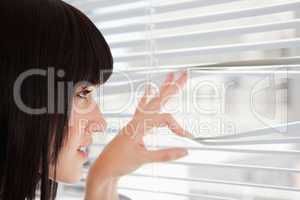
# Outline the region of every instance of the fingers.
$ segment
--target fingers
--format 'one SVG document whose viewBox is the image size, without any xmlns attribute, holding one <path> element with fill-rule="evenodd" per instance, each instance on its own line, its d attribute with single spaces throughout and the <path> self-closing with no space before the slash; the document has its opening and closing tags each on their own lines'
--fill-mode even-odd
<svg viewBox="0 0 300 200">
<path fill-rule="evenodd" d="M 171 114 L 167 113 L 162 113 L 164 114 L 154 114 L 150 117 L 142 122 L 138 123 L 138 125 L 134 125 L 135 128 L 136 126 L 136 135 L 134 135 L 134 138 L 136 142 L 142 141 L 143 137 L 152 129 L 156 127 L 162 127 L 166 126 L 174 133 L 179 136 L 183 137 L 192 138 L 193 136 L 191 133 L 183 129 L 182 127 Z"/>
<path fill-rule="evenodd" d="M 192 138 L 192 134 L 182 128 L 180 125 L 172 115 L 168 113 L 163 113 L 165 114 L 160 114 L 160 120 L 159 118 L 160 123 L 160 127 L 161 125 L 165 126 L 169 126 L 167 127 L 174 133 L 179 136 Z"/>
<path fill-rule="evenodd" d="M 181 75 L 177 80 L 175 83 L 178 87 L 180 89 L 184 87 L 187 81 L 188 76 L 187 71 L 183 71 Z"/>
<path fill-rule="evenodd" d="M 181 89 L 184 87 L 187 81 L 187 71 L 183 71 L 185 72 L 182 72 L 179 78 L 174 82 L 167 82 L 167 83 L 164 88 L 160 91 L 160 96 L 161 102 L 162 102 L 166 103 L 169 98 L 174 95 Z"/>
<path fill-rule="evenodd" d="M 146 151 L 146 156 L 145 154 L 146 162 L 147 163 L 160 162 L 164 162 L 176 160 L 188 155 L 188 151 L 186 149 L 180 148 L 169 148 L 171 149 L 166 149 L 150 151 Z"/>
<path fill-rule="evenodd" d="M 187 81 L 187 71 L 184 71 L 176 81 L 174 83 L 174 74 L 172 73 L 168 74 L 168 75 L 165 81 L 160 90 L 159 95 L 150 101 L 148 105 L 151 110 L 156 111 L 160 110 L 163 105 L 167 103 L 170 98 L 174 95 L 181 89 L 184 87 Z"/>
<path fill-rule="evenodd" d="M 144 95 L 143 95 L 138 104 L 137 109 L 140 111 L 144 111 L 145 108 L 147 104 L 148 100 L 151 90 L 151 85 L 149 84 L 148 83 L 145 87 Z"/>
<path fill-rule="evenodd" d="M 177 80 L 173 82 L 167 82 L 167 81 L 166 79 L 165 83 L 167 87 L 167 90 L 165 91 L 162 91 L 162 96 L 164 93 L 164 92 L 168 93 L 168 91 L 171 91 L 176 92 L 180 89 L 182 89 L 185 85 L 187 81 L 187 71 L 183 71 Z M 174 81 L 174 78 L 173 79 Z"/>
<path fill-rule="evenodd" d="M 174 95 L 181 89 L 184 87 L 187 81 L 187 73 L 185 70 L 180 76 L 174 83 L 170 84 L 169 85 L 163 92 L 162 90 L 160 96 L 162 104 L 160 105 L 163 105 L 168 102 L 169 99 Z"/>
<path fill-rule="evenodd" d="M 163 85 L 167 85 L 173 82 L 174 80 L 174 72 L 170 72 L 167 76 L 165 80 Z"/>
<path fill-rule="evenodd" d="M 149 101 L 148 100 L 151 89 L 150 85 L 146 86 L 145 93 L 139 102 L 138 107 L 136 111 L 134 116 L 136 121 L 140 122 L 138 127 L 136 133 L 142 133 L 136 135 L 135 138 L 138 142 L 145 135 L 147 131 L 148 131 L 154 127 L 164 126 L 168 126 L 171 131 L 180 136 L 188 137 L 192 137 L 192 134 L 184 130 L 173 117 L 172 115 L 168 114 L 160 114 L 159 112 L 163 105 L 168 100 L 163 100 L 169 98 L 177 92 L 180 88 L 184 87 L 187 80 L 187 73 L 185 70 L 174 83 L 174 73 L 169 73 L 165 80 L 159 95 Z"/>
<path fill-rule="evenodd" d="M 161 93 L 167 89 L 167 88 L 173 84 L 174 84 L 174 72 L 170 72 L 167 76 L 164 82 L 160 88 L 160 93 Z"/>
</svg>

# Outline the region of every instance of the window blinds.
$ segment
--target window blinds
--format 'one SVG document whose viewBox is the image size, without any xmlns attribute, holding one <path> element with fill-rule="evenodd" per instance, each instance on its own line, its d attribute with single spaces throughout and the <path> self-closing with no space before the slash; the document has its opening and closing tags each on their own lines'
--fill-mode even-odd
<svg viewBox="0 0 300 200">
<path fill-rule="evenodd" d="M 258 97 L 260 113 L 273 113 L 279 123 L 300 121 L 300 108 L 297 104 L 300 98 L 298 94 L 300 77 L 299 73 L 300 49 L 300 0 L 145 0 L 69 0 L 68 2 L 85 12 L 97 25 L 111 47 L 115 63 L 115 74 L 96 97 L 110 125 L 106 135 L 95 138 L 96 144 L 90 148 L 91 162 L 106 144 L 131 117 L 135 107 L 134 101 L 130 98 L 131 94 L 140 89 L 139 85 L 147 79 L 161 81 L 167 71 L 188 68 L 193 85 L 205 80 L 220 84 L 233 83 L 228 92 L 221 116 L 179 112 L 175 116 L 180 120 L 191 119 L 189 128 L 194 125 L 192 120 L 197 119 L 210 122 L 210 126 L 217 126 L 230 118 L 236 125 L 237 132 L 242 133 L 250 130 L 264 128 L 269 125 L 261 122 L 249 110 L 247 91 L 251 90 L 254 83 L 260 83 L 272 74 L 276 94 L 268 93 Z M 300 164 L 299 159 L 300 151 L 296 132 L 292 137 L 288 130 L 284 133 L 275 132 L 261 137 L 252 137 L 249 145 L 205 145 L 172 137 L 166 129 L 159 129 L 159 135 L 152 135 L 147 138 L 149 148 L 183 146 L 191 150 L 188 158 L 169 163 L 148 165 L 121 180 L 119 190 L 133 199 L 185 199 L 252 200 L 256 199 L 281 200 L 295 200 L 300 198 Z M 81 200 L 84 186 L 83 182 L 74 186 L 62 186 L 61 198 Z M 211 96 L 203 102 L 199 100 L 202 107 L 215 108 L 218 100 Z M 188 87 L 182 95 L 193 94 L 193 87 Z M 204 94 L 213 96 L 210 90 L 204 89 Z M 190 104 L 191 99 L 187 98 L 183 104 Z M 271 107 L 276 104 L 276 113 Z M 128 86 L 133 82 L 133 88 Z M 227 140 L 223 142 L 237 142 Z M 272 96 L 276 99 L 274 104 Z M 193 131 L 197 132 L 197 126 Z M 131 102 L 130 106 L 125 104 Z"/>
<path fill-rule="evenodd" d="M 297 29 L 299 25 L 298 11 L 299 7 L 299 1 L 283 1 L 277 0 L 261 1 L 215 0 L 206 1 L 202 0 L 166 1 L 149 0 L 145 1 L 90 1 L 74 2 L 75 6 L 86 12 L 98 26 L 109 42 L 114 54 L 115 66 L 121 69 L 149 66 L 149 56 L 153 55 L 154 62 L 158 66 L 183 66 L 207 63 L 216 63 L 234 60 L 240 60 L 264 58 L 272 58 L 273 53 L 269 56 L 268 52 L 281 49 L 283 51 L 293 51 L 299 44 Z M 298 55 L 293 52 L 291 56 Z"/>
</svg>

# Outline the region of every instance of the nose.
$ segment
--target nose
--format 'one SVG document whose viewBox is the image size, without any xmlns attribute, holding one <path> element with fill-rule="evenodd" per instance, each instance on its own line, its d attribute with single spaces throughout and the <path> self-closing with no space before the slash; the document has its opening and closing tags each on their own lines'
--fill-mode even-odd
<svg viewBox="0 0 300 200">
<path fill-rule="evenodd" d="M 88 131 L 89 133 L 98 132 L 105 132 L 105 131 L 107 127 L 107 123 L 103 115 L 98 106 L 99 105 L 95 105 L 93 110 L 89 113 L 88 126 L 87 125 Z"/>
</svg>

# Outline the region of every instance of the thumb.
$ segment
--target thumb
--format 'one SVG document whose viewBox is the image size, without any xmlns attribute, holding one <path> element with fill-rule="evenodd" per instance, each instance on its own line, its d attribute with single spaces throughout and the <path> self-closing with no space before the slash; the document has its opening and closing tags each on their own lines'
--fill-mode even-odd
<svg viewBox="0 0 300 200">
<path fill-rule="evenodd" d="M 188 151 L 186 149 L 182 148 L 171 148 L 169 149 L 164 149 L 160 150 L 148 151 L 147 152 L 146 158 L 148 163 L 159 162 L 163 162 L 176 160 L 185 156 L 188 155 Z"/>
</svg>

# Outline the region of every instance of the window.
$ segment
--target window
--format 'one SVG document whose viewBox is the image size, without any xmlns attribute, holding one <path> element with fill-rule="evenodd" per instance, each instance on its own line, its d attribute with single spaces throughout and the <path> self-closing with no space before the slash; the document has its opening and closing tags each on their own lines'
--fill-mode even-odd
<svg viewBox="0 0 300 200">
<path fill-rule="evenodd" d="M 178 108 L 175 117 L 188 129 L 199 136 L 217 137 L 221 134 L 240 134 L 250 131 L 271 127 L 275 128 L 273 132 L 250 137 L 247 144 L 235 144 L 241 139 L 214 141 L 200 144 L 170 136 L 170 132 L 162 128 L 146 139 L 150 147 L 183 146 L 190 149 L 190 156 L 175 162 L 149 165 L 128 176 L 121 179 L 119 191 L 134 200 L 174 199 L 248 200 L 295 200 L 300 198 L 300 147 L 296 129 L 289 128 L 279 133 L 276 127 L 281 124 L 289 125 L 300 121 L 299 89 L 300 77 L 298 72 L 300 68 L 300 0 L 156 0 L 69 0 L 70 3 L 87 13 L 96 24 L 109 42 L 115 61 L 115 74 L 102 89 L 103 94 L 95 95 L 110 125 L 107 134 L 98 137 L 95 145 L 91 147 L 91 160 L 95 158 L 104 146 L 130 118 L 134 110 L 136 102 L 131 98 L 136 96 L 145 80 L 161 82 L 167 70 L 177 70 L 188 67 L 190 74 L 190 84 L 178 98 L 183 100 L 179 104 L 175 100 L 170 103 L 170 109 Z M 84 185 L 81 183 L 74 186 L 63 185 L 60 189 L 60 199 L 82 199 Z M 134 87 L 130 89 L 128 78 L 133 82 Z M 197 106 L 185 110 L 187 105 Z"/>
</svg>

